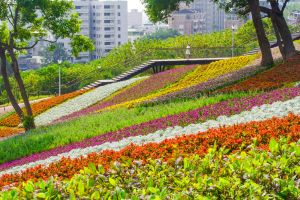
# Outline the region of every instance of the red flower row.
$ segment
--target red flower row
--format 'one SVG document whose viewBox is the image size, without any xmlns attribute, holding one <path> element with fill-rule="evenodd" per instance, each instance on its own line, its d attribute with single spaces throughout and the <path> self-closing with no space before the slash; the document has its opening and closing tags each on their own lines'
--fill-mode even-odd
<svg viewBox="0 0 300 200">
<path fill-rule="evenodd" d="M 260 122 L 254 122 L 215 129 L 211 129 L 203 133 L 175 138 L 166 140 L 160 143 L 151 143 L 139 146 L 133 144 L 120 151 L 107 150 L 100 153 L 94 153 L 90 154 L 86 157 L 76 158 L 78 159 L 62 158 L 58 163 L 53 163 L 46 167 L 40 166 L 28 169 L 19 174 L 7 175 L 0 176 L 0 187 L 13 184 L 18 184 L 24 181 L 30 180 L 47 179 L 52 176 L 56 176 L 62 179 L 71 177 L 85 167 L 90 163 L 100 164 L 108 168 L 112 162 L 126 160 L 140 160 L 147 161 L 148 158 L 155 159 L 159 158 L 167 161 L 172 158 L 192 154 L 204 155 L 210 146 L 216 144 L 220 147 L 225 147 L 234 151 L 243 149 L 253 142 L 255 137 L 260 148 L 264 149 L 268 149 L 268 145 L 271 138 L 277 138 L 285 136 L 291 138 L 291 141 L 296 141 L 300 139 L 300 116 L 290 115 L 282 119 L 276 118 Z"/>
<path fill-rule="evenodd" d="M 300 81 L 300 55 L 298 55 L 293 58 L 288 60 L 288 61 L 273 68 L 257 75 L 239 83 L 225 88 L 220 90 L 220 91 L 225 92 L 233 91 L 260 90 L 268 90 L 281 87 L 285 84 L 288 83 L 296 82 Z"/>
</svg>

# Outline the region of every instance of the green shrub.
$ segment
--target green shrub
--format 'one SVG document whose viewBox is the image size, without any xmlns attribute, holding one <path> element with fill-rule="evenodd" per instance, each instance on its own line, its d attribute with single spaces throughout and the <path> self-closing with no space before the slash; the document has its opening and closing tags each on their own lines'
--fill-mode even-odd
<svg viewBox="0 0 300 200">
<path fill-rule="evenodd" d="M 271 140 L 270 145 L 270 152 L 260 150 L 255 148 L 255 143 L 249 147 L 249 152 L 238 152 L 234 154 L 228 154 L 229 150 L 223 149 L 211 148 L 203 159 L 196 155 L 189 157 L 175 159 L 166 164 L 160 160 L 149 160 L 149 164 L 143 165 L 137 161 L 133 162 L 129 160 L 118 163 L 114 163 L 109 171 L 106 173 L 102 166 L 96 167 L 92 164 L 70 180 L 62 181 L 51 179 L 47 182 L 41 181 L 38 183 L 29 182 L 24 184 L 20 187 L 9 191 L 0 193 L 0 197 L 8 199 L 27 198 L 33 199 L 38 197 L 42 198 L 57 199 L 169 199 L 300 199 L 300 169 L 299 165 L 300 157 L 300 142 L 288 144 L 288 140 L 283 138 L 278 142 Z"/>
</svg>

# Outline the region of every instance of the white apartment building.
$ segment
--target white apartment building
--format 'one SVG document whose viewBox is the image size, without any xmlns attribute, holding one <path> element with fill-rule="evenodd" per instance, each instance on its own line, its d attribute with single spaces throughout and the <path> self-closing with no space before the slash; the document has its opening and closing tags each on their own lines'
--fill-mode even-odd
<svg viewBox="0 0 300 200">
<path fill-rule="evenodd" d="M 73 0 L 75 7 L 77 13 L 82 21 L 81 28 L 81 34 L 86 35 L 94 41 L 95 48 L 95 52 L 88 52 L 80 53 L 79 57 L 74 58 L 73 62 L 84 63 L 104 56 L 114 48 L 128 41 L 128 24 L 127 17 L 128 13 L 126 0 Z M 70 50 L 69 41 L 64 38 L 63 42 L 66 49 Z"/>
<path fill-rule="evenodd" d="M 134 29 L 138 29 L 138 28 L 142 27 L 143 23 L 143 13 L 138 11 L 137 9 L 133 9 L 129 12 L 128 13 L 128 28 Z"/>
</svg>

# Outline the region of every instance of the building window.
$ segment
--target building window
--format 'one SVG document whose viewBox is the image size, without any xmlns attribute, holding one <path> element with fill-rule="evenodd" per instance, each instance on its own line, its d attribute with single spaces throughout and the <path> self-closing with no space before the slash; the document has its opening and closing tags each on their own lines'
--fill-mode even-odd
<svg viewBox="0 0 300 200">
<path fill-rule="evenodd" d="M 117 24 L 121 24 L 121 20 L 116 21 L 119 23 Z"/>
<path fill-rule="evenodd" d="M 81 9 L 81 6 L 75 6 L 76 9 Z"/>
<path fill-rule="evenodd" d="M 121 7 L 122 6 L 118 5 L 118 9 L 121 9 Z"/>
<path fill-rule="evenodd" d="M 118 34 L 118 38 L 121 38 L 121 34 Z"/>
<path fill-rule="evenodd" d="M 106 46 L 111 45 L 111 42 L 106 42 L 104 43 Z"/>
<path fill-rule="evenodd" d="M 111 20 L 104 20 L 105 25 L 106 24 L 111 23 Z"/>
<path fill-rule="evenodd" d="M 110 5 L 104 5 L 104 9 L 110 9 Z"/>
<path fill-rule="evenodd" d="M 122 13 L 118 12 L 118 16 L 121 16 L 121 14 Z"/>
<path fill-rule="evenodd" d="M 110 31 L 112 29 L 109 27 L 105 27 L 104 30 L 106 31 Z"/>
<path fill-rule="evenodd" d="M 118 31 L 121 31 L 121 27 L 118 27 Z"/>
<path fill-rule="evenodd" d="M 111 38 L 111 35 L 104 35 L 104 38 Z"/>
<path fill-rule="evenodd" d="M 104 13 L 104 16 L 110 16 L 112 14 L 110 13 Z"/>
</svg>

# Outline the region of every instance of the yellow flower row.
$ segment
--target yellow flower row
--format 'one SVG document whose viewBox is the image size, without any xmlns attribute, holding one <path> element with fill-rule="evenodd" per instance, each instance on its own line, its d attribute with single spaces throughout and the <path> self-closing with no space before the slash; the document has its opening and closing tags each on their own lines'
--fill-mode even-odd
<svg viewBox="0 0 300 200">
<path fill-rule="evenodd" d="M 254 60 L 259 56 L 255 55 L 245 56 L 236 57 L 211 63 L 212 64 L 198 66 L 194 71 L 176 83 L 168 87 L 143 97 L 133 100 L 111 106 L 104 109 L 104 110 L 108 110 L 113 109 L 120 107 L 127 107 L 129 108 L 146 101 L 152 100 L 159 97 L 164 95 L 182 90 L 187 88 L 207 81 L 211 79 L 240 69 L 248 65 L 252 61 Z M 103 111 L 102 109 L 98 112 Z"/>
</svg>

